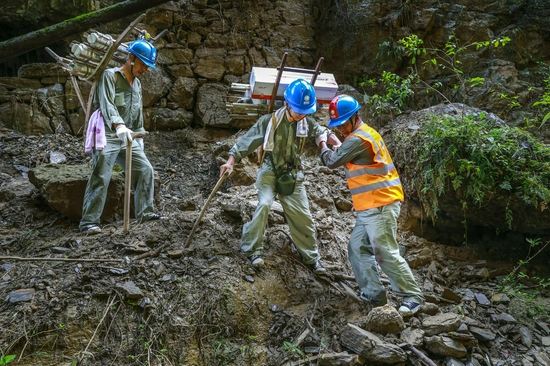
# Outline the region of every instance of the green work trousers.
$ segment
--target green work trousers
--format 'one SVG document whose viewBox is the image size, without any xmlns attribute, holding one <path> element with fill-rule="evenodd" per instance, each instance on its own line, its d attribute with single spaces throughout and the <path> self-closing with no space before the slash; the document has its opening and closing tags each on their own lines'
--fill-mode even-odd
<svg viewBox="0 0 550 366">
<path fill-rule="evenodd" d="M 106 200 L 108 188 L 111 178 L 114 165 L 118 162 L 125 170 L 126 145 L 117 137 L 112 137 L 108 136 L 106 147 L 102 150 L 98 150 L 94 149 L 92 153 L 92 172 L 87 184 L 83 203 L 82 218 L 79 226 L 81 229 L 86 226 L 92 224 L 99 224 Z M 139 144 L 134 140 L 132 143 L 132 163 L 131 182 L 134 189 L 134 197 L 135 217 L 143 221 L 147 221 L 154 213 L 154 170 Z"/>
<path fill-rule="evenodd" d="M 397 219 L 400 212 L 401 202 L 397 201 L 384 206 L 357 212 L 356 224 L 350 236 L 348 247 L 348 256 L 358 285 L 367 298 L 374 303 L 383 304 L 387 301 L 385 288 L 380 279 L 377 263 L 388 277 L 393 291 L 398 295 L 404 297 L 404 300 L 411 300 L 422 304 L 424 300 L 422 293 L 415 280 L 409 265 L 400 254 L 398 244 L 396 240 L 397 226 Z"/>
<path fill-rule="evenodd" d="M 316 241 L 316 234 L 305 188 L 303 184 L 304 180 L 304 172 L 298 171 L 295 189 L 293 194 L 289 196 L 285 196 L 279 195 L 279 199 L 284 211 L 285 218 L 289 226 L 292 239 L 305 264 L 312 264 L 317 262 L 320 258 Z M 268 219 L 268 215 L 276 196 L 275 183 L 276 178 L 274 172 L 268 164 L 264 163 L 258 171 L 258 177 L 255 185 L 258 191 L 258 204 L 251 220 L 243 226 L 241 249 L 246 256 L 261 255 L 263 248 L 263 239 Z"/>
</svg>

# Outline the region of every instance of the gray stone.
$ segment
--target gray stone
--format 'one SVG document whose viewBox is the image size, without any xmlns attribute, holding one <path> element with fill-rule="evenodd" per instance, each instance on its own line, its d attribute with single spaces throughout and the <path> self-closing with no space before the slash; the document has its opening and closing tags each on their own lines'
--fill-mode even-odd
<svg viewBox="0 0 550 366">
<path fill-rule="evenodd" d="M 470 325 L 469 330 L 477 339 L 484 341 L 491 341 L 495 339 L 496 335 L 492 332 L 486 329 L 480 328 L 475 326 L 471 326 Z"/>
<path fill-rule="evenodd" d="M 550 329 L 546 323 L 542 322 L 535 322 L 536 327 L 541 330 L 545 332 L 547 334 L 545 335 L 550 335 Z"/>
<path fill-rule="evenodd" d="M 28 174 L 29 180 L 35 187 L 39 189 L 47 204 L 52 208 L 72 220 L 79 221 L 81 217 L 83 200 L 86 185 L 91 171 L 89 165 L 65 165 L 45 164 L 32 169 Z M 101 219 L 102 222 L 110 222 L 123 215 L 124 179 L 123 172 L 113 172 L 107 194 L 107 198 Z M 155 199 L 157 199 L 160 191 L 160 180 L 155 173 Z M 131 199 L 131 206 L 130 215 L 132 218 L 134 214 L 133 203 L 133 199 Z"/>
<path fill-rule="evenodd" d="M 514 317 L 509 314 L 505 313 L 501 313 L 502 314 L 494 314 L 490 317 L 494 320 L 493 321 L 497 322 L 501 324 L 514 323 L 518 322 L 517 321 Z"/>
<path fill-rule="evenodd" d="M 478 341 L 473 334 L 469 333 L 464 333 L 453 332 L 443 335 L 450 338 L 459 342 L 465 346 L 469 347 L 473 347 L 478 346 Z"/>
<path fill-rule="evenodd" d="M 150 68 L 140 79 L 142 87 L 142 96 L 143 106 L 145 110 L 149 107 L 155 106 L 172 86 L 172 81 L 163 70 L 163 68 L 156 68 L 154 69 Z M 192 110 L 192 107 L 187 108 Z"/>
<path fill-rule="evenodd" d="M 462 300 L 465 301 L 470 301 L 474 299 L 475 297 L 475 296 L 474 292 L 468 289 L 466 289 L 463 295 Z"/>
<path fill-rule="evenodd" d="M 439 311 L 440 309 L 438 305 L 430 302 L 426 302 L 420 306 L 422 307 L 420 308 L 419 313 L 431 315 L 436 315 Z"/>
<path fill-rule="evenodd" d="M 186 48 L 164 48 L 158 51 L 158 62 L 163 65 L 186 64 L 190 63 L 194 55 L 193 50 Z"/>
<path fill-rule="evenodd" d="M 405 343 L 412 345 L 416 347 L 420 347 L 423 345 L 424 339 L 424 332 L 422 329 L 412 328 L 406 328 L 400 335 L 400 339 Z"/>
<path fill-rule="evenodd" d="M 460 316 L 456 314 L 450 313 L 443 313 L 433 316 L 429 316 L 422 320 L 422 326 L 427 336 L 431 336 L 442 333 L 455 331 L 459 327 L 462 322 Z"/>
<path fill-rule="evenodd" d="M 194 71 L 198 76 L 203 77 L 209 80 L 214 81 L 220 81 L 223 77 L 225 73 L 225 59 L 220 56 L 209 56 L 205 58 L 200 58 L 198 63 Z"/>
<path fill-rule="evenodd" d="M 79 221 L 81 217 L 83 200 L 85 189 L 91 170 L 87 165 L 42 165 L 31 170 L 29 174 L 29 180 L 35 187 L 39 189 L 45 200 L 50 207 L 72 220 Z M 116 214 L 123 215 L 124 179 L 122 172 L 113 172 L 108 191 L 106 204 L 101 218 L 103 222 L 113 221 Z"/>
<path fill-rule="evenodd" d="M 64 92 L 64 88 L 62 84 L 55 84 L 46 87 L 37 89 L 36 94 L 40 109 L 49 119 L 49 123 L 51 130 L 55 133 L 71 133 L 71 129 L 67 122 L 65 110 Z"/>
<path fill-rule="evenodd" d="M 126 298 L 133 299 L 139 299 L 143 297 L 144 295 L 140 288 L 136 286 L 134 282 L 130 280 L 122 284 L 119 283 L 115 286 L 125 294 Z"/>
<path fill-rule="evenodd" d="M 206 83 L 198 88 L 197 95 L 197 102 L 195 108 L 195 113 L 198 120 L 195 121 L 200 125 L 214 127 L 227 127 L 232 126 L 228 111 L 227 111 L 225 102 L 228 92 L 228 88 L 222 85 Z"/>
<path fill-rule="evenodd" d="M 459 360 L 453 357 L 445 357 L 444 362 L 445 362 L 445 366 L 464 366 L 464 363 L 463 363 Z"/>
<path fill-rule="evenodd" d="M 459 358 L 465 357 L 468 353 L 465 347 L 459 342 L 450 338 L 443 336 L 435 336 L 431 337 L 425 337 L 425 346 L 427 350 L 436 355 L 441 356 L 449 356 Z"/>
<path fill-rule="evenodd" d="M 374 308 L 369 313 L 366 318 L 366 329 L 372 332 L 383 334 L 398 334 L 406 328 L 403 319 L 394 307 L 388 304 Z"/>
<path fill-rule="evenodd" d="M 519 329 L 519 333 L 521 337 L 522 343 L 528 348 L 530 348 L 533 342 L 533 337 L 530 330 L 526 327 L 520 327 Z"/>
<path fill-rule="evenodd" d="M 445 287 L 444 289 L 442 297 L 445 299 L 451 300 L 452 301 L 456 303 L 460 303 L 461 302 L 462 298 L 450 289 Z"/>
<path fill-rule="evenodd" d="M 29 289 L 20 289 L 10 292 L 5 300 L 11 303 L 13 303 L 26 302 L 32 300 L 33 297 L 36 291 L 32 288 L 27 288 Z"/>
<path fill-rule="evenodd" d="M 491 299 L 492 303 L 495 304 L 508 304 L 510 303 L 510 299 L 506 294 L 502 294 L 501 293 L 497 294 L 494 294 Z"/>
<path fill-rule="evenodd" d="M 167 99 L 176 103 L 186 110 L 192 110 L 195 104 L 195 95 L 198 88 L 198 83 L 195 78 L 178 77 L 175 82 L 168 95 Z"/>
<path fill-rule="evenodd" d="M 403 362 L 407 359 L 407 355 L 402 349 L 395 345 L 383 341 L 372 333 L 358 327 L 352 324 L 348 324 L 344 329 L 340 336 L 341 344 L 356 353 L 373 363 L 388 364 L 395 364 Z"/>
<path fill-rule="evenodd" d="M 475 297 L 477 302 L 481 305 L 490 305 L 491 303 L 485 295 L 481 293 L 475 293 Z"/>
<path fill-rule="evenodd" d="M 67 77 L 70 75 L 60 64 L 56 63 L 30 63 L 20 67 L 18 71 L 18 75 L 20 78 L 37 79 L 41 79 L 47 77 Z"/>
</svg>

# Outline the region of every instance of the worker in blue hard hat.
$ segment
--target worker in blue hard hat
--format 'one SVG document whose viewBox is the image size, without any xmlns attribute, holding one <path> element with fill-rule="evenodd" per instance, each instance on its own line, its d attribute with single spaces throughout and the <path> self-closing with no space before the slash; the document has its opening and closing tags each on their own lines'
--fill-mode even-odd
<svg viewBox="0 0 550 366">
<path fill-rule="evenodd" d="M 250 261 L 253 267 L 260 267 L 264 265 L 263 254 L 263 238 L 270 209 L 277 195 L 283 208 L 285 217 L 290 229 L 292 239 L 305 264 L 316 274 L 322 274 L 326 272 L 319 253 L 314 225 L 304 184 L 304 175 L 301 157 L 306 140 L 315 141 L 318 146 L 321 140 L 333 145 L 341 143 L 327 128 L 320 125 L 310 115 L 316 111 L 317 103 L 314 87 L 308 82 L 302 79 L 297 79 L 288 86 L 284 93 L 285 105 L 273 113 L 262 116 L 231 148 L 227 162 L 220 167 L 220 176 L 233 170 L 234 165 L 263 145 L 265 156 L 257 173 L 256 187 L 258 191 L 258 204 L 252 219 L 243 226 L 241 242 L 241 250 Z"/>
<path fill-rule="evenodd" d="M 341 166 L 345 167 L 346 177 L 356 215 L 356 223 L 348 241 L 348 255 L 357 283 L 361 290 L 360 298 L 377 307 L 387 304 L 386 290 L 379 277 L 378 266 L 387 274 L 393 291 L 404 299 L 397 311 L 403 316 L 411 316 L 418 312 L 425 299 L 405 259 L 401 256 L 396 238 L 398 218 L 404 194 L 400 178 L 387 147 L 379 133 L 362 121 L 359 111 L 361 106 L 356 99 L 348 95 L 343 94 L 335 97 L 329 105 L 329 127 L 337 129 L 344 138 L 343 144 L 334 152 L 321 141 L 321 160 L 327 167 L 334 169 Z"/>
<path fill-rule="evenodd" d="M 128 57 L 123 66 L 107 69 L 100 75 L 94 95 L 94 106 L 103 119 L 106 142 L 105 146 L 94 146 L 92 150 L 92 172 L 87 184 L 84 198 L 82 216 L 79 227 L 83 233 L 94 234 L 102 231 L 99 226 L 107 195 L 107 191 L 115 162 L 124 167 L 127 142 L 132 144 L 132 163 L 131 167 L 132 185 L 134 189 L 134 197 L 135 217 L 141 221 L 158 220 L 163 218 L 154 212 L 154 169 L 144 153 L 143 138 L 132 139 L 133 132 L 144 132 L 141 83 L 139 79 L 149 68 L 154 68 L 157 54 L 156 48 L 146 40 L 139 39 L 132 42 L 127 48 Z"/>
</svg>

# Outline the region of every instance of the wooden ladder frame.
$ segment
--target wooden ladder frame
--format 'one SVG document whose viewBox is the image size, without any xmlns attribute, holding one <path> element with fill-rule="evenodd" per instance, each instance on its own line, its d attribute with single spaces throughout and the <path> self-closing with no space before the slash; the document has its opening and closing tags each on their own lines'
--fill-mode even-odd
<svg viewBox="0 0 550 366">
<path fill-rule="evenodd" d="M 277 68 L 278 72 L 276 78 L 268 108 L 267 113 L 272 113 L 274 105 L 276 99 L 280 100 L 284 100 L 284 97 L 277 98 L 277 93 L 282 75 L 284 71 L 304 73 L 308 74 L 312 74 L 310 82 L 313 87 L 317 78 L 321 73 L 320 69 L 325 58 L 320 57 L 314 70 L 308 69 L 296 68 L 290 67 L 286 67 L 285 65 L 288 54 L 289 53 L 285 52 L 281 60 L 280 66 Z M 266 153 L 263 149 L 263 143 L 257 150 L 258 161 L 257 162 L 260 167 L 263 163 Z"/>
<path fill-rule="evenodd" d="M 311 85 L 315 84 L 317 78 L 321 73 L 320 69 L 325 58 L 320 57 L 314 70 L 298 68 L 288 67 L 285 66 L 286 60 L 289 53 L 285 52 L 281 60 L 280 66 L 277 69 L 278 71 L 275 82 L 272 92 L 270 102 L 268 108 L 268 113 L 272 113 L 274 105 L 276 99 L 284 100 L 284 97 L 276 97 L 282 75 L 284 71 L 304 73 L 313 75 L 310 81 Z"/>
</svg>

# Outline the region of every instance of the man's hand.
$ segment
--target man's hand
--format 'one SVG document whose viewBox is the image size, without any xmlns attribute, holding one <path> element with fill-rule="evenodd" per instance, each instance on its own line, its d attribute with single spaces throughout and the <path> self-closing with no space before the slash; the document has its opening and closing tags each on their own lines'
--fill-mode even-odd
<svg viewBox="0 0 550 366">
<path fill-rule="evenodd" d="M 131 135 L 133 131 L 127 128 L 126 127 L 126 126 L 122 124 L 117 126 L 116 129 L 116 134 L 119 138 L 120 140 L 126 144 L 127 144 L 133 140 Z"/>
<path fill-rule="evenodd" d="M 229 175 L 232 173 L 235 160 L 234 156 L 230 155 L 229 158 L 226 163 L 220 166 L 220 177 L 222 177 L 227 171 Z"/>
</svg>

